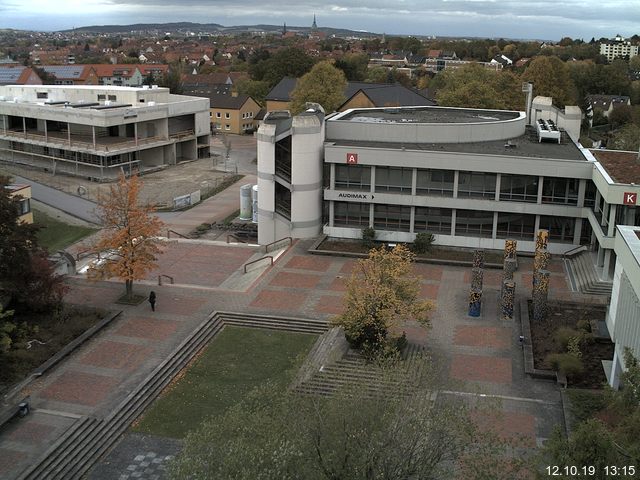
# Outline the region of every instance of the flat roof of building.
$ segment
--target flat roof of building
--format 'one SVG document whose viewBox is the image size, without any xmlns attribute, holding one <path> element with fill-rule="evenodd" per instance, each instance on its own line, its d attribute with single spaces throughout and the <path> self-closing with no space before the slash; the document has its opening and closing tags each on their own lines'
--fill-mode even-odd
<svg viewBox="0 0 640 480">
<path fill-rule="evenodd" d="M 141 87 L 129 86 L 103 85 L 4 85 L 7 87 L 14 87 L 24 89 L 51 90 L 51 89 L 62 90 L 86 90 L 90 91 L 93 90 L 102 91 L 106 90 L 121 91 L 134 91 L 165 90 L 170 90 L 166 87 L 152 86 L 139 86 Z"/>
<path fill-rule="evenodd" d="M 512 111 L 481 109 L 474 109 L 447 107 L 423 106 L 419 107 L 399 107 L 375 109 L 361 109 L 351 110 L 333 117 L 330 121 L 343 120 L 355 122 L 376 123 L 481 123 L 505 121 L 520 118 L 520 112 Z"/>
<path fill-rule="evenodd" d="M 327 138 L 327 142 L 339 146 L 356 146 L 400 150 L 404 149 L 409 150 L 441 151 L 488 155 L 504 155 L 520 157 L 543 158 L 583 161 L 588 161 L 578 147 L 571 141 L 559 144 L 555 142 L 538 142 L 534 132 L 528 129 L 528 133 L 519 137 L 513 138 L 506 141 L 496 140 L 481 142 L 457 143 L 401 143 L 339 140 L 333 141 Z"/>
<path fill-rule="evenodd" d="M 608 174 L 615 183 L 630 184 L 640 184 L 640 156 L 638 152 L 619 151 L 611 150 L 591 149 L 590 151 L 593 155 L 604 168 Z"/>
</svg>

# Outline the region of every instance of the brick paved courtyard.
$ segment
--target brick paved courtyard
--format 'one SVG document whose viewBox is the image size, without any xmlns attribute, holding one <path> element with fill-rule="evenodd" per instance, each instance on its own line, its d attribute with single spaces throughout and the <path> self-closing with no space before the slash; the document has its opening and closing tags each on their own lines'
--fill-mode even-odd
<svg viewBox="0 0 640 480">
<path fill-rule="evenodd" d="M 319 256 L 306 253 L 311 241 L 298 241 L 244 290 L 224 289 L 223 282 L 234 276 L 242 277 L 241 266 L 260 251 L 245 247 L 175 241 L 167 245 L 157 270 L 148 276 L 148 280 L 134 284 L 134 292 L 145 295 L 152 289 L 157 293 L 157 311 L 152 312 L 147 301 L 132 307 L 113 303 L 124 291 L 123 284 L 116 282 L 88 283 L 80 277 L 69 280 L 71 289 L 67 297 L 70 302 L 122 310 L 122 314 L 106 329 L 33 386 L 32 403 L 35 412 L 49 410 L 72 416 L 54 417 L 58 424 L 20 422 L 0 432 L 0 477 L 12 480 L 40 451 L 37 442 L 28 442 L 36 436 L 52 441 L 74 422 L 74 415 L 93 415 L 102 419 L 156 365 L 163 361 L 190 332 L 214 311 L 244 312 L 327 319 L 341 312 L 346 282 L 358 262 L 352 258 Z M 427 330 L 411 321 L 402 326 L 410 342 L 424 346 L 443 367 L 443 380 L 460 398 L 471 399 L 480 393 L 496 400 L 504 416 L 492 423 L 502 435 L 522 434 L 532 445 L 549 436 L 555 425 L 563 423 L 559 392 L 554 384 L 529 380 L 523 372 L 521 351 L 516 340 L 519 333 L 518 323 L 501 321 L 498 317 L 497 295 L 501 271 L 485 271 L 485 292 L 481 318 L 467 316 L 470 267 L 417 264 L 414 269 L 420 280 L 420 296 L 435 302 L 431 316 L 432 328 Z M 530 294 L 530 260 L 523 259 L 516 274 L 518 300 Z M 558 261 L 551 263 L 553 295 L 560 296 L 569 289 Z M 136 461 L 137 455 L 146 455 L 155 449 L 141 447 L 140 452 L 128 451 L 127 464 L 141 466 L 146 460 Z M 157 285 L 158 272 L 173 275 L 177 285 Z"/>
</svg>

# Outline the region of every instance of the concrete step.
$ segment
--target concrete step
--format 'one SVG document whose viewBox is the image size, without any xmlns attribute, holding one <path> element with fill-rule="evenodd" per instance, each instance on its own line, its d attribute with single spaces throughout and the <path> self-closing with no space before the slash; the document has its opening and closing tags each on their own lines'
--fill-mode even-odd
<svg viewBox="0 0 640 480">
<path fill-rule="evenodd" d="M 612 282 L 602 281 L 599 277 L 593 264 L 591 252 L 583 252 L 567 260 L 566 266 L 571 270 L 571 274 L 574 278 L 577 290 L 582 293 L 594 295 L 611 295 Z"/>
</svg>

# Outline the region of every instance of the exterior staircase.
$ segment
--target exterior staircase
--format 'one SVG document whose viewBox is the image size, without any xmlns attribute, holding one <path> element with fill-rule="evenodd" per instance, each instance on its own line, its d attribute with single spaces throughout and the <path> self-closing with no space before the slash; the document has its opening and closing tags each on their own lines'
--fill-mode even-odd
<svg viewBox="0 0 640 480">
<path fill-rule="evenodd" d="M 18 480 L 73 480 L 83 478 L 90 469 L 116 442 L 132 423 L 153 401 L 184 367 L 227 325 L 288 331 L 311 334 L 322 334 L 328 329 L 327 321 L 289 317 L 267 316 L 227 312 L 216 312 L 201 324 L 152 372 L 105 418 L 86 416 L 79 419 L 29 467 L 19 475 Z"/>
<path fill-rule="evenodd" d="M 403 353 L 406 364 L 406 374 L 399 377 L 388 377 L 380 367 L 367 361 L 361 354 L 351 349 L 341 358 L 334 362 L 322 366 L 309 378 L 295 386 L 292 390 L 300 394 L 330 396 L 343 387 L 348 386 L 365 392 L 372 397 L 379 395 L 383 391 L 387 394 L 391 392 L 408 395 L 412 393 L 412 387 L 419 384 L 418 378 L 426 372 L 424 367 L 428 364 L 424 356 L 424 347 L 408 343 Z"/>
<path fill-rule="evenodd" d="M 590 251 L 583 251 L 570 257 L 565 257 L 564 260 L 565 267 L 573 290 L 585 294 L 610 296 L 612 289 L 612 282 L 602 280 L 599 276 L 594 266 L 593 255 Z"/>
</svg>

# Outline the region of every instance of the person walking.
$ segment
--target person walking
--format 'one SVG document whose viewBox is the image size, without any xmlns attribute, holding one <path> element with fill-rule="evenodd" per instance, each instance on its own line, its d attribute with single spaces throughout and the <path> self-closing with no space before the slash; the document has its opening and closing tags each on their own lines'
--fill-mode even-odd
<svg viewBox="0 0 640 480">
<path fill-rule="evenodd" d="M 155 312 L 156 295 L 154 291 L 151 291 L 149 295 L 149 299 L 148 300 L 151 306 L 153 312 L 154 310 Z"/>
</svg>

